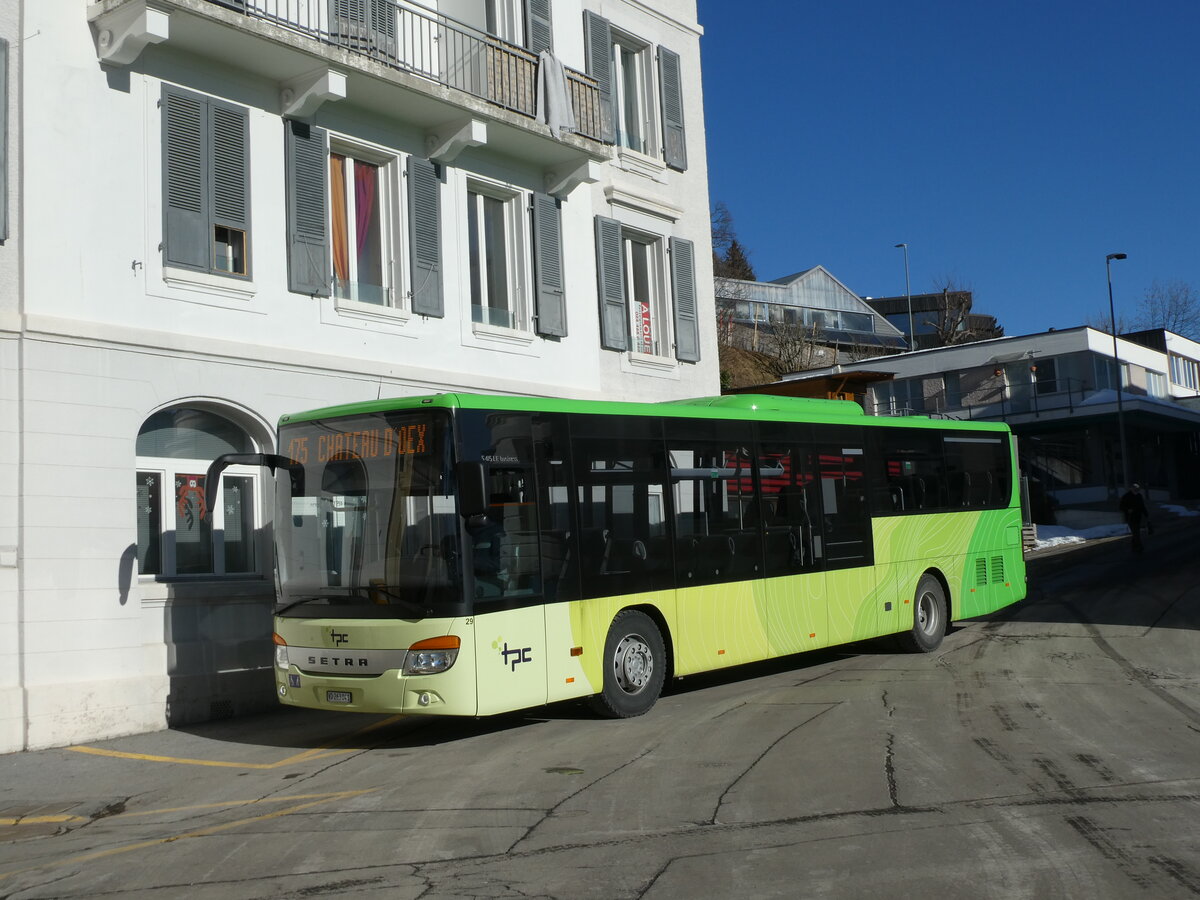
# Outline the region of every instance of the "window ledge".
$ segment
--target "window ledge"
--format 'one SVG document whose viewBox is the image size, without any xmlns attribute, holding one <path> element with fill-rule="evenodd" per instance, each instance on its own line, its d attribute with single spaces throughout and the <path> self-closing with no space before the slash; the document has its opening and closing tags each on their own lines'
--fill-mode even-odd
<svg viewBox="0 0 1200 900">
<path fill-rule="evenodd" d="M 667 168 L 664 162 L 655 157 L 625 148 L 617 147 L 615 163 L 617 167 L 627 172 L 649 178 L 659 183 L 667 183 Z"/>
<path fill-rule="evenodd" d="M 257 289 L 253 281 L 231 276 L 216 275 L 183 269 L 163 267 L 163 281 L 167 286 L 216 297 L 249 301 L 257 295 Z"/>
<path fill-rule="evenodd" d="M 624 355 L 622 361 L 622 369 L 627 372 L 655 377 L 679 378 L 679 365 L 676 359 L 633 351 L 627 351 Z"/>
<path fill-rule="evenodd" d="M 338 314 L 346 317 L 367 320 L 386 321 L 398 324 L 404 324 L 411 320 L 411 313 L 407 310 L 394 307 L 368 303 L 342 298 L 333 298 L 334 307 Z"/>
<path fill-rule="evenodd" d="M 530 347 L 537 337 L 533 332 L 490 325 L 484 323 L 472 322 L 472 333 L 481 340 L 509 346 Z"/>
</svg>

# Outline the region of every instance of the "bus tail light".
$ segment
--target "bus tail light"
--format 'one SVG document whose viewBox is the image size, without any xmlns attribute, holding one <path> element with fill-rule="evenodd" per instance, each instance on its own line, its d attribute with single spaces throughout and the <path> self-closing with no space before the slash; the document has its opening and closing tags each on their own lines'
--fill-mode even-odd
<svg viewBox="0 0 1200 900">
<path fill-rule="evenodd" d="M 420 641 L 412 645 L 407 652 L 403 668 L 404 675 L 415 675 L 436 674 L 447 670 L 453 666 L 457 658 L 461 643 L 459 636 L 449 635 Z"/>
<path fill-rule="evenodd" d="M 275 647 L 275 663 L 276 667 L 286 671 L 289 667 L 288 648 L 285 640 L 277 633 L 273 633 L 273 640 Z"/>
</svg>

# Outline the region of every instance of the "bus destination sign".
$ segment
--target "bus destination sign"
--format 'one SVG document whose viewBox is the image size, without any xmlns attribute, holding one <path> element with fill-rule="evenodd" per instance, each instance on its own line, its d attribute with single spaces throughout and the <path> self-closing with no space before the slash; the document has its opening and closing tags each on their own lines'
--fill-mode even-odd
<svg viewBox="0 0 1200 900">
<path fill-rule="evenodd" d="M 342 458 L 376 459 L 389 457 L 421 455 L 427 453 L 426 436 L 428 424 L 422 423 L 413 425 L 376 427 L 353 431 L 293 437 L 288 442 L 288 457 L 302 464 L 308 464 L 311 459 L 319 464 Z"/>
</svg>

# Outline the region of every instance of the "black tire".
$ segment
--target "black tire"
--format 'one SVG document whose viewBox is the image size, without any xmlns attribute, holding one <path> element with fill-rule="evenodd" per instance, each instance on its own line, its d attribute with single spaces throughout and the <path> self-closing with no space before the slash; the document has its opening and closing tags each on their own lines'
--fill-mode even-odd
<svg viewBox="0 0 1200 900">
<path fill-rule="evenodd" d="M 899 642 L 902 649 L 908 652 L 921 653 L 928 653 L 937 649 L 941 644 L 946 632 L 949 616 L 945 593 L 939 580 L 931 574 L 924 574 L 918 583 L 913 604 L 913 623 L 910 630 L 899 635 Z"/>
<path fill-rule="evenodd" d="M 614 618 L 606 638 L 603 660 L 603 691 L 591 698 L 591 706 L 601 715 L 612 718 L 627 718 L 642 715 L 654 705 L 663 688 L 667 665 L 665 646 L 659 629 L 651 618 L 638 610 L 625 609 Z"/>
</svg>

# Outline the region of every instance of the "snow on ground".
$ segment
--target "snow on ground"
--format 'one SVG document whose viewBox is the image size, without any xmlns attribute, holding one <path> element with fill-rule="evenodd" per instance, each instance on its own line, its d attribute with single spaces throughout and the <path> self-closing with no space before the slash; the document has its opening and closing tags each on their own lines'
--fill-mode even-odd
<svg viewBox="0 0 1200 900">
<path fill-rule="evenodd" d="M 1037 525 L 1037 541 L 1033 549 L 1039 550 L 1062 545 L 1080 543 L 1101 538 L 1129 534 L 1129 529 L 1124 523 L 1117 523 L 1097 526 L 1080 530 L 1071 529 L 1064 526 L 1048 525 Z"/>
<path fill-rule="evenodd" d="M 1033 549 L 1038 550 L 1069 544 L 1082 543 L 1091 540 L 1115 536 L 1128 535 L 1129 529 L 1124 523 L 1114 523 L 1078 530 L 1052 525 L 1037 525 L 1037 541 Z M 1159 511 L 1179 517 L 1193 517 L 1200 516 L 1200 511 L 1177 505 L 1167 504 L 1156 504 L 1153 511 Z"/>
</svg>

